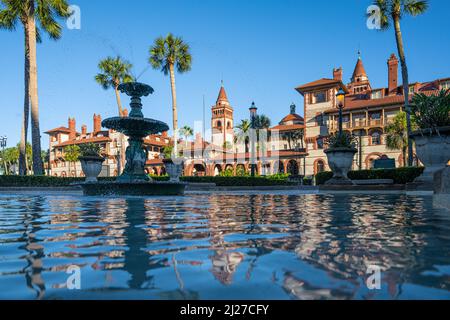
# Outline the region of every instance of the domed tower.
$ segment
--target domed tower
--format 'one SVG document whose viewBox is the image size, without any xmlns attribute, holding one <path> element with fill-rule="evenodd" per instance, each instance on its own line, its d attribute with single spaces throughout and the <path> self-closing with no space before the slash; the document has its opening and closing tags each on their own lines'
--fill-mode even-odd
<svg viewBox="0 0 450 320">
<path fill-rule="evenodd" d="M 220 89 L 218 97 L 216 103 L 212 108 L 212 116 L 211 120 L 212 134 L 212 143 L 217 146 L 223 147 L 226 142 L 232 146 L 234 139 L 234 132 L 233 109 L 230 104 L 227 97 L 226 92 L 222 84 Z"/>
</svg>

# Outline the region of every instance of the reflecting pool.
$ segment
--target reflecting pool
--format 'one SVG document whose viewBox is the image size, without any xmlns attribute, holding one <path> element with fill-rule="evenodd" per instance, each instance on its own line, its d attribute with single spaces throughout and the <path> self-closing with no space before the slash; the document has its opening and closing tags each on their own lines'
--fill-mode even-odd
<svg viewBox="0 0 450 320">
<path fill-rule="evenodd" d="M 450 211 L 433 208 L 431 197 L 396 195 L 336 195 L 244 194 L 200 194 L 183 197 L 132 198 L 61 196 L 0 195 L 0 299 L 450 299 Z M 367 273 L 369 265 L 380 269 L 380 289 L 370 289 L 367 285 L 375 274 Z M 76 290 L 68 279 L 77 274 L 81 288 Z M 78 267 L 79 273 L 69 273 Z"/>
</svg>

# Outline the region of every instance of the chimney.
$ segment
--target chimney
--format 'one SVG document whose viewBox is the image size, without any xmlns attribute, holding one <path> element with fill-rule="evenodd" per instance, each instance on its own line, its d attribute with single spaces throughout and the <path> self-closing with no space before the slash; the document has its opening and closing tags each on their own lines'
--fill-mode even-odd
<svg viewBox="0 0 450 320">
<path fill-rule="evenodd" d="M 87 126 L 86 125 L 82 125 L 81 129 L 82 131 L 82 135 L 86 136 L 87 132 Z"/>
<path fill-rule="evenodd" d="M 99 115 L 94 114 L 93 128 L 93 132 L 94 134 L 100 131 L 101 131 L 101 116 Z"/>
<path fill-rule="evenodd" d="M 388 65 L 388 94 L 390 95 L 394 95 L 397 93 L 398 81 L 398 60 L 394 53 L 392 54 L 389 59 L 387 63 Z"/>
<path fill-rule="evenodd" d="M 343 77 L 343 71 L 342 67 L 336 68 L 338 69 L 334 68 L 333 71 L 333 79 L 335 80 L 342 81 Z"/>
<path fill-rule="evenodd" d="M 76 123 L 75 118 L 70 118 L 69 116 L 68 125 L 70 131 L 69 135 L 69 139 L 72 140 L 76 138 Z"/>
<path fill-rule="evenodd" d="M 166 131 L 164 131 L 161 133 L 162 137 L 167 138 L 168 136 L 168 132 Z"/>
<path fill-rule="evenodd" d="M 128 108 L 127 110 L 126 108 L 122 110 L 122 116 L 124 117 L 128 117 L 129 115 Z"/>
</svg>

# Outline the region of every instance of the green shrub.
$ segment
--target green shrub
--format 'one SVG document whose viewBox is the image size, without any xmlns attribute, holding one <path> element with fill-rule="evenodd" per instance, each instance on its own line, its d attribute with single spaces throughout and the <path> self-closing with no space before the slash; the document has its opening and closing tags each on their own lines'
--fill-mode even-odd
<svg viewBox="0 0 450 320">
<path fill-rule="evenodd" d="M 181 177 L 182 181 L 194 183 L 214 183 L 218 186 L 266 186 L 287 185 L 291 185 L 293 184 L 286 179 L 273 179 L 259 176 L 255 177 L 246 176 L 240 177 L 228 177 L 218 176 L 214 177 L 208 176 L 202 177 Z"/>
<path fill-rule="evenodd" d="M 69 186 L 74 183 L 80 182 L 84 182 L 85 178 L 67 178 L 47 176 L 23 176 L 5 175 L 0 177 L 0 187 L 62 187 Z M 106 177 L 104 178 L 99 178 L 99 181 L 115 181 L 116 177 Z"/>
<path fill-rule="evenodd" d="M 353 180 L 385 179 L 392 179 L 395 184 L 405 184 L 411 182 L 416 178 L 422 174 L 424 169 L 423 167 L 403 167 L 405 168 L 389 169 L 377 169 L 371 170 L 351 171 L 348 173 L 348 177 Z M 327 181 L 332 178 L 333 175 L 332 172 L 320 172 L 315 177 L 317 185 L 323 185 Z"/>
<path fill-rule="evenodd" d="M 450 126 L 450 90 L 441 90 L 438 95 L 434 95 L 428 96 L 422 93 L 413 95 L 411 110 L 413 122 L 422 130 L 431 130 L 431 133 L 437 132 L 439 127 L 445 127 Z"/>
<path fill-rule="evenodd" d="M 332 149 L 339 148 L 355 148 L 355 144 L 356 138 L 351 134 L 347 132 L 343 131 L 342 133 L 337 132 L 333 134 L 332 133 L 329 137 L 325 138 L 325 141 L 328 146 L 328 148 Z"/>
<path fill-rule="evenodd" d="M 150 175 L 151 179 L 154 181 L 169 181 L 169 179 L 170 179 L 168 175 L 159 176 L 155 175 Z"/>
<path fill-rule="evenodd" d="M 79 152 L 81 157 L 98 157 L 102 155 L 100 155 L 101 149 L 99 144 L 89 143 L 84 143 L 79 146 Z"/>
</svg>

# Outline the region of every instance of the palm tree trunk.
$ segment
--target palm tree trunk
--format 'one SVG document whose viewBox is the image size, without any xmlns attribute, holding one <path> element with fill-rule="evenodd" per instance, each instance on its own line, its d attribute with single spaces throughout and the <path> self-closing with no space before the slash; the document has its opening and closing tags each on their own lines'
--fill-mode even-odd
<svg viewBox="0 0 450 320">
<path fill-rule="evenodd" d="M 30 102 L 29 91 L 29 83 L 30 61 L 29 39 L 28 34 L 27 25 L 25 22 L 24 26 L 25 40 L 25 55 L 24 78 L 24 105 L 22 123 L 21 132 L 21 136 L 19 148 L 19 175 L 23 176 L 27 174 L 27 149 L 27 136 L 28 132 L 29 112 L 30 114 L 29 106 Z"/>
<path fill-rule="evenodd" d="M 407 149 L 408 148 L 404 147 L 402 149 L 403 162 L 403 166 L 406 167 L 407 167 L 407 161 L 406 157 L 407 153 Z"/>
<path fill-rule="evenodd" d="M 177 103 L 176 94 L 175 76 L 174 69 L 174 65 L 170 65 L 170 79 L 171 83 L 172 101 L 173 122 L 173 129 L 174 145 L 174 149 L 175 157 L 179 156 L 178 155 L 177 140 L 178 142 L 178 123 L 177 110 L 177 106 L 176 101 Z"/>
<path fill-rule="evenodd" d="M 41 140 L 39 122 L 38 90 L 37 67 L 36 40 L 36 25 L 34 17 L 34 0 L 29 3 L 31 7 L 30 14 L 27 19 L 27 28 L 29 45 L 30 55 L 30 65 L 29 90 L 31 105 L 31 123 L 32 143 L 33 175 L 43 175 L 43 166 L 41 156 Z"/>
<path fill-rule="evenodd" d="M 412 158 L 413 154 L 412 147 L 412 141 L 410 137 L 411 133 L 411 116 L 410 118 L 411 112 L 409 102 L 409 86 L 408 71 L 406 61 L 402 36 L 400 24 L 400 17 L 394 15 L 393 18 L 397 45 L 399 57 L 400 57 L 402 73 L 403 84 L 403 88 L 405 101 L 405 107 L 407 123 L 408 147 L 408 166 L 412 166 Z"/>
<path fill-rule="evenodd" d="M 115 86 L 115 92 L 116 98 L 118 109 L 119 117 L 122 117 L 123 116 L 123 112 L 122 107 L 120 95 L 118 88 L 118 86 Z"/>
</svg>

